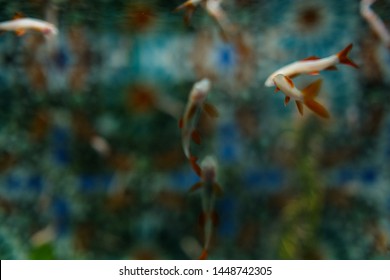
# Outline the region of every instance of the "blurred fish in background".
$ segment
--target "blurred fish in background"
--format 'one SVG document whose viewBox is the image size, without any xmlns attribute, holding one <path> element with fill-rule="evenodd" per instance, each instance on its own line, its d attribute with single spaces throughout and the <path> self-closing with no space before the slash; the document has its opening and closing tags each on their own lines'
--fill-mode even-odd
<svg viewBox="0 0 390 280">
<path fill-rule="evenodd" d="M 139 0 L 97 1 L 55 0 L 0 1 L 0 29 L 13 31 L 0 33 L 0 258 L 5 259 L 198 259 L 202 249 L 209 249 L 207 259 L 389 259 L 390 217 L 390 119 L 389 115 L 390 53 L 386 39 L 390 18 L 390 1 L 322 0 L 248 0 L 200 1 L 187 24 L 183 19 L 184 11 L 172 12 L 186 1 Z M 320 71 L 319 76 L 301 75 L 294 77 L 294 85 L 300 90 L 320 78 L 322 82 L 320 97 L 331 118 L 323 119 L 311 114 L 299 115 L 293 106 L 283 106 L 285 96 L 264 85 L 270 74 L 284 66 L 311 56 L 324 58 L 337 53 L 350 44 L 354 45 L 348 56 L 359 68 L 340 66 L 338 71 Z M 177 125 L 184 112 L 192 85 L 205 78 L 209 79 L 213 89 L 206 101 L 218 108 L 218 119 L 199 115 L 196 127 L 202 137 L 202 145 L 190 145 L 191 153 L 201 160 L 212 154 L 218 165 L 218 182 L 223 188 L 223 195 L 202 204 L 202 196 L 187 194 L 190 187 L 203 179 L 196 173 L 182 149 L 182 132 Z M 9 27 L 15 13 L 50 25 L 56 36 L 19 26 Z M 214 224 L 208 213 L 208 231 L 198 225 L 198 215 L 212 208 L 218 215 L 218 224 Z"/>
</svg>

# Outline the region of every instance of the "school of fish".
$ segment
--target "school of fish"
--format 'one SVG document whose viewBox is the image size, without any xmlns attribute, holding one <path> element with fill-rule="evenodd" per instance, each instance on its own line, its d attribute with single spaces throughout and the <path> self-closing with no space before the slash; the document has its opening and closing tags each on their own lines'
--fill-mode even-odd
<svg viewBox="0 0 390 280">
<path fill-rule="evenodd" d="M 205 113 L 212 118 L 218 117 L 219 113 L 215 106 L 206 101 L 211 89 L 211 81 L 207 76 L 194 83 L 188 97 L 188 101 L 182 116 L 179 121 L 181 132 L 182 149 L 193 170 L 201 180 L 190 188 L 190 193 L 202 188 L 202 222 L 204 230 L 204 244 L 199 259 L 207 259 L 209 254 L 211 240 L 216 224 L 215 199 L 222 194 L 222 189 L 217 180 L 218 166 L 216 158 L 211 155 L 206 157 L 198 164 L 199 156 L 193 154 L 191 147 L 191 141 L 201 145 L 201 136 L 198 130 L 200 114 Z M 275 91 L 281 91 L 285 96 L 283 104 L 287 105 L 292 98 L 299 112 L 303 116 L 305 106 L 319 116 L 326 119 L 330 117 L 330 113 L 317 99 L 323 80 L 319 78 L 302 89 L 297 88 L 292 79 L 300 75 L 319 75 L 322 70 L 337 70 L 337 64 L 343 64 L 356 68 L 360 67 L 348 56 L 354 45 L 350 44 L 337 53 L 324 58 L 313 56 L 288 64 L 278 69 L 269 75 L 264 84 L 266 88 L 275 86 Z M 174 9 L 174 11 L 185 10 L 185 19 L 188 24 L 196 8 L 200 5 L 216 23 L 222 32 L 224 37 L 231 33 L 234 28 L 222 6 L 223 0 L 188 0 Z M 0 32 L 15 32 L 19 37 L 29 31 L 39 32 L 46 36 L 54 36 L 59 34 L 56 26 L 43 20 L 24 17 L 17 13 L 14 19 L 0 23 Z M 376 0 L 361 0 L 361 13 L 374 31 L 386 46 L 390 46 L 390 36 L 384 24 L 376 14 L 372 11 L 371 6 Z M 103 154 L 109 154 L 110 146 L 98 136 L 93 139 L 92 145 Z"/>
</svg>

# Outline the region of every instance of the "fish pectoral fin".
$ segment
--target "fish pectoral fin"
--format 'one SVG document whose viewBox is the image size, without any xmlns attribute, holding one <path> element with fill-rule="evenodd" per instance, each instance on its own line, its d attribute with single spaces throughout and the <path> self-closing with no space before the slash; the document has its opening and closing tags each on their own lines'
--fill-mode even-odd
<svg viewBox="0 0 390 280">
<path fill-rule="evenodd" d="M 300 101 L 296 101 L 296 105 L 301 116 L 302 115 L 303 117 L 303 106 L 301 102 Z"/>
<path fill-rule="evenodd" d="M 201 144 L 201 137 L 198 131 L 194 130 L 191 134 L 191 137 L 194 142 L 199 145 Z"/>
<path fill-rule="evenodd" d="M 302 94 L 303 94 L 305 98 L 311 98 L 311 99 L 315 98 L 318 94 L 322 84 L 322 79 L 317 79 L 317 80 L 310 84 L 305 88 L 302 90 Z"/>
<path fill-rule="evenodd" d="M 275 89 L 274 93 L 278 93 L 276 92 L 280 91 L 280 88 L 276 86 Z"/>
<path fill-rule="evenodd" d="M 289 102 L 290 101 L 290 97 L 288 96 L 286 96 L 284 102 L 285 107 Z"/>
<path fill-rule="evenodd" d="M 319 71 L 312 71 L 314 72 L 310 72 L 309 75 L 319 75 L 320 74 Z"/>
<path fill-rule="evenodd" d="M 329 118 L 330 116 L 330 115 L 326 108 L 319 103 L 313 99 L 307 98 L 308 99 L 304 99 L 304 102 L 307 107 L 321 117 L 325 118 Z"/>
<path fill-rule="evenodd" d="M 201 188 L 202 186 L 203 188 L 203 182 L 197 182 L 199 183 L 194 183 L 196 184 L 192 185 L 188 192 L 193 192 Z"/>
<path fill-rule="evenodd" d="M 213 191 L 217 196 L 221 196 L 223 195 L 223 191 L 221 187 L 218 183 L 215 183 L 212 185 Z"/>
<path fill-rule="evenodd" d="M 21 36 L 25 34 L 26 30 L 22 29 L 19 29 L 15 31 L 15 32 L 17 36 Z"/>
<path fill-rule="evenodd" d="M 217 109 L 214 105 L 210 104 L 211 103 L 204 102 L 203 107 L 204 111 L 211 117 L 215 118 L 219 116 L 219 113 Z"/>
<path fill-rule="evenodd" d="M 303 59 L 300 61 L 305 61 L 316 60 L 321 59 L 319 57 L 315 56 L 310 56 L 308 57 Z"/>
<path fill-rule="evenodd" d="M 197 160 L 198 158 L 195 156 L 190 156 L 190 159 L 189 160 L 192 168 L 199 177 L 203 176 L 202 175 L 202 171 L 200 166 L 198 165 Z"/>
</svg>

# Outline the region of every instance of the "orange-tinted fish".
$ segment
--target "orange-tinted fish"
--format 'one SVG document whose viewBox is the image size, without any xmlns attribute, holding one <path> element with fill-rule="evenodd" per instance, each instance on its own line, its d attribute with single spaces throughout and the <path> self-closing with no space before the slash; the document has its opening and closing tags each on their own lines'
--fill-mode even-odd
<svg viewBox="0 0 390 280">
<path fill-rule="evenodd" d="M 285 106 L 289 102 L 291 98 L 295 100 L 298 110 L 302 116 L 303 114 L 303 104 L 305 105 L 314 112 L 321 117 L 325 118 L 329 118 L 329 114 L 327 110 L 319 103 L 315 99 L 321 87 L 322 82 L 321 78 L 315 81 L 302 90 L 297 89 L 291 79 L 281 74 L 277 74 L 273 80 L 276 87 L 276 90 L 280 90 L 286 95 L 285 100 Z"/>
<path fill-rule="evenodd" d="M 201 181 L 197 183 L 191 187 L 190 192 L 192 192 L 200 188 L 204 189 L 203 190 L 202 203 L 203 213 L 202 218 L 202 222 L 204 226 L 204 244 L 202 252 L 199 259 L 207 259 L 211 239 L 216 222 L 216 216 L 214 208 L 215 201 L 216 197 L 222 194 L 222 189 L 217 181 L 217 169 L 218 167 L 215 158 L 211 156 L 207 156 L 201 163 Z"/>
</svg>

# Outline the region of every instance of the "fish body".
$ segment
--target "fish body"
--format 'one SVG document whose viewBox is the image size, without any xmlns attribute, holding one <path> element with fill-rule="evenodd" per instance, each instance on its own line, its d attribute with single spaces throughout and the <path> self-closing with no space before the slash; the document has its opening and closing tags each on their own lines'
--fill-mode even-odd
<svg viewBox="0 0 390 280">
<path fill-rule="evenodd" d="M 322 59 L 314 56 L 289 64 L 277 70 L 270 75 L 265 82 L 265 86 L 270 87 L 274 85 L 273 80 L 278 74 L 282 74 L 287 77 L 292 78 L 296 76 L 301 74 L 305 74 L 318 75 L 320 71 L 327 70 L 337 70 L 336 65 L 340 63 L 343 64 L 349 65 L 355 68 L 359 67 L 352 60 L 348 58 L 348 54 L 352 48 L 352 44 L 348 45 L 348 46 L 338 53 Z"/>
<path fill-rule="evenodd" d="M 390 48 L 390 33 L 386 27 L 384 23 L 378 15 L 372 10 L 371 5 L 377 0 L 362 0 L 360 4 L 360 12 L 362 16 L 366 19 L 371 28 L 386 46 Z"/>
<path fill-rule="evenodd" d="M 13 31 L 17 33 L 17 35 L 22 35 L 27 31 L 32 30 L 40 32 L 44 34 L 45 35 L 56 35 L 58 34 L 58 30 L 55 25 L 52 24 L 48 22 L 42 20 L 30 18 L 15 18 L 15 19 L 3 22 L 0 23 L 0 31 Z"/>
<path fill-rule="evenodd" d="M 191 155 L 190 146 L 191 138 L 195 143 L 200 144 L 201 140 L 200 135 L 197 130 L 198 120 L 202 111 L 205 111 L 209 116 L 213 117 L 217 117 L 219 114 L 216 108 L 211 104 L 206 102 L 206 99 L 211 87 L 211 83 L 209 79 L 205 78 L 195 83 L 190 93 L 186 108 L 183 116 L 179 122 L 179 126 L 182 130 L 182 145 L 185 156 L 189 159 L 192 167 L 197 174 L 201 177 L 201 171 L 200 167 L 197 163 L 197 157 Z"/>
<path fill-rule="evenodd" d="M 222 32 L 223 38 L 227 39 L 229 34 L 233 33 L 234 29 L 234 28 L 229 20 L 229 19 L 225 12 L 222 8 L 221 6 L 222 0 L 208 0 L 204 5 L 205 8 L 208 13 L 216 22 L 219 26 Z"/>
<path fill-rule="evenodd" d="M 174 11 L 185 10 L 185 17 L 184 17 L 186 24 L 189 24 L 193 13 L 198 5 L 207 1 L 208 0 L 189 0 L 185 2 L 177 7 Z"/>
<path fill-rule="evenodd" d="M 196 143 L 200 144 L 200 139 L 198 134 L 196 130 L 199 114 L 209 92 L 211 85 L 210 81 L 207 79 L 203 79 L 195 83 L 190 93 L 186 108 L 183 116 L 179 124 L 182 130 L 182 146 L 186 157 L 190 160 L 190 141 L 192 137 Z"/>
<path fill-rule="evenodd" d="M 177 11 L 185 9 L 186 11 L 185 20 L 188 25 L 191 17 L 197 6 L 201 5 L 204 10 L 208 13 L 210 17 L 214 19 L 219 26 L 221 30 L 224 37 L 227 38 L 227 34 L 232 31 L 232 26 L 229 21 L 227 16 L 223 9 L 222 10 L 221 4 L 224 0 L 189 0 L 184 3 L 176 8 L 175 11 Z"/>
<path fill-rule="evenodd" d="M 203 209 L 202 221 L 204 229 L 204 244 L 202 252 L 199 259 L 207 259 L 212 235 L 216 224 L 216 216 L 214 208 L 215 200 L 222 192 L 221 188 L 217 181 L 217 162 L 213 156 L 208 156 L 200 163 L 202 172 L 201 181 L 191 187 L 190 192 L 194 191 L 202 187 L 203 192 L 202 197 L 202 211 Z"/>
<path fill-rule="evenodd" d="M 277 74 L 273 80 L 277 90 L 281 90 L 285 95 L 285 105 L 287 105 L 290 99 L 294 99 L 299 112 L 303 116 L 303 104 L 305 105 L 314 112 L 321 117 L 325 118 L 329 118 L 329 114 L 325 107 L 324 107 L 314 99 L 316 98 L 321 87 L 322 82 L 321 78 L 315 81 L 302 90 L 297 89 L 294 84 L 290 78 L 281 74 Z"/>
</svg>

